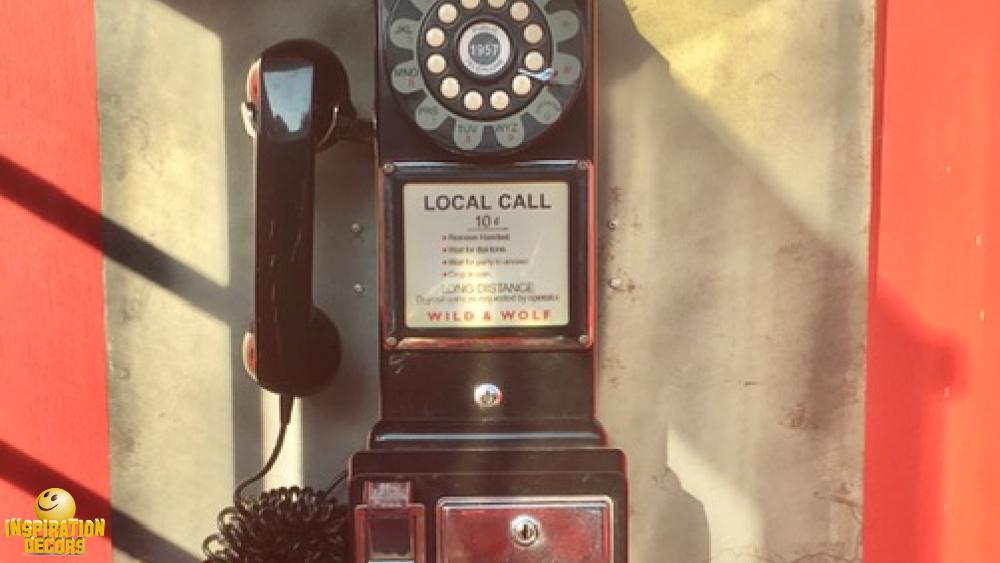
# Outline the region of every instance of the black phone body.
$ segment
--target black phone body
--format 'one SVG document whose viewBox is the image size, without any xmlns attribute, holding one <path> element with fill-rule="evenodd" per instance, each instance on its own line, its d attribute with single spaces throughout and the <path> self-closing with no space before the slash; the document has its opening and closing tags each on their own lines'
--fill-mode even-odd
<svg viewBox="0 0 1000 563">
<path fill-rule="evenodd" d="M 349 474 L 356 561 L 563 561 L 626 562 L 627 489 L 623 453 L 606 447 L 606 437 L 595 417 L 595 324 L 596 106 L 595 7 L 592 0 L 377 0 L 376 143 L 380 237 L 380 361 L 381 417 L 369 436 L 369 449 L 352 457 Z"/>
<path fill-rule="evenodd" d="M 482 145 L 469 149 L 450 142 L 468 119 L 440 104 L 431 90 L 452 74 L 465 83 L 462 92 L 506 90 L 511 71 L 500 79 L 479 80 L 469 75 L 453 52 L 464 29 L 485 21 L 503 22 L 504 9 L 492 9 L 486 0 L 476 10 L 464 10 L 461 1 L 381 0 L 379 19 L 376 121 L 380 233 L 380 276 L 382 420 L 373 433 L 370 446 L 377 448 L 416 441 L 402 430 L 417 419 L 425 419 L 415 426 L 424 446 L 435 442 L 433 426 L 441 423 L 442 440 L 453 443 L 465 439 L 455 429 L 465 425 L 470 435 L 497 434 L 508 443 L 600 445 L 605 439 L 594 419 L 593 385 L 594 355 L 594 239 L 595 105 L 591 24 L 593 17 L 589 1 L 551 0 L 547 8 L 580 16 L 574 52 L 584 69 L 574 84 L 558 86 L 567 105 L 557 122 L 544 127 L 528 112 L 521 112 L 521 128 L 538 130 L 533 140 L 513 151 L 491 140 L 510 116 L 483 117 L 477 124 Z M 481 196 L 489 208 L 500 197 L 489 193 L 511 185 L 565 184 L 565 207 L 555 211 L 568 234 L 565 250 L 551 252 L 551 258 L 566 261 L 565 311 L 560 322 L 488 324 L 477 318 L 470 322 L 412 323 L 413 317 L 427 311 L 410 311 L 408 277 L 431 265 L 418 263 L 424 256 L 407 253 L 407 238 L 410 246 L 436 244 L 440 233 L 443 257 L 482 261 L 496 255 L 517 259 L 515 250 L 485 255 L 477 249 L 492 242 L 487 238 L 458 240 L 462 253 L 453 248 L 456 231 L 473 231 L 475 217 L 496 209 L 438 211 L 442 224 L 446 215 L 462 215 L 468 223 L 455 230 L 452 223 L 433 230 L 407 229 L 408 215 L 403 195 L 416 187 L 441 186 L 445 194 L 465 191 L 472 200 Z M 422 88 L 401 91 L 392 74 L 415 56 L 418 63 L 427 60 L 427 52 L 400 48 L 390 36 L 400 20 L 419 22 L 416 41 L 423 42 L 429 28 L 433 29 L 437 10 L 447 4 L 469 13 L 450 24 L 447 43 L 431 53 L 449 53 L 444 79 L 421 75 Z M 495 383 L 508 399 L 487 417 L 471 400 L 476 383 Z M 417 125 L 419 112 L 430 105 L 446 115 L 431 133 Z M 533 438 L 529 429 L 535 424 L 553 434 L 552 427 L 567 426 L 565 438 Z M 546 13 L 538 3 L 526 2 L 540 20 Z M 488 281 L 511 281 L 501 272 L 489 272 Z M 441 265 L 441 275 L 463 274 L 450 265 Z M 455 313 L 464 307 L 444 305 L 444 313 Z M 510 10 L 514 2 L 497 3 Z"/>
</svg>

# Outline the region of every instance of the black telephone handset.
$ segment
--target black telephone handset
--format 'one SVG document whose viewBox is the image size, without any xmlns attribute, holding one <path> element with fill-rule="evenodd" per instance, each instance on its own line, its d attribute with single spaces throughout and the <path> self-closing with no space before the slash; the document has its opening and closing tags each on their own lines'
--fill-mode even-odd
<svg viewBox="0 0 1000 563">
<path fill-rule="evenodd" d="M 280 395 L 280 428 L 274 449 L 262 470 L 241 482 L 234 491 L 234 505 L 223 510 L 218 517 L 219 532 L 206 538 L 202 546 L 208 563 L 243 563 L 271 561 L 325 561 L 340 563 L 348 561 L 346 530 L 347 510 L 332 493 L 346 476 L 338 476 L 326 490 L 294 486 L 265 491 L 254 497 L 245 497 L 242 491 L 262 478 L 272 468 L 281 449 L 290 419 L 294 399 L 317 391 L 336 373 L 341 357 L 339 335 L 333 322 L 312 303 L 312 269 L 315 174 L 315 154 L 341 140 L 370 140 L 370 124 L 358 119 L 350 101 L 347 76 L 338 58 L 322 44 L 306 40 L 291 40 L 269 47 L 250 68 L 246 84 L 246 101 L 242 109 L 245 127 L 254 142 L 255 277 L 253 321 L 243 340 L 242 355 L 247 372 L 261 387 Z"/>
<path fill-rule="evenodd" d="M 377 35 L 375 123 L 379 233 L 381 419 L 370 432 L 368 448 L 352 456 L 347 473 L 350 524 L 341 539 L 326 538 L 335 527 L 330 519 L 313 531 L 327 551 L 350 546 L 350 554 L 317 553 L 318 560 L 409 563 L 507 562 L 626 563 L 627 489 L 622 452 L 606 447 L 606 435 L 595 418 L 595 113 L 594 0 L 375 0 Z M 292 398 L 317 390 L 336 369 L 340 352 L 333 324 L 313 306 L 311 294 L 314 152 L 342 138 L 363 139 L 370 129 L 354 115 L 343 67 L 331 52 L 312 41 L 284 42 L 266 50 L 250 71 L 247 109 L 256 152 L 255 317 L 243 352 L 260 385 L 282 395 L 282 422 L 287 423 Z M 242 523 L 269 510 L 269 500 L 241 500 L 238 488 L 236 502 Z M 305 499 L 306 513 L 341 514 L 327 492 Z M 268 539 L 267 546 L 283 542 L 301 546 L 301 538 Z"/>
<path fill-rule="evenodd" d="M 347 77 L 342 64 L 330 50 L 313 41 L 291 40 L 266 49 L 252 67 L 247 82 L 248 129 L 254 138 L 255 176 L 255 260 L 254 319 L 244 344 L 248 370 L 262 387 L 281 395 L 304 396 L 316 391 L 336 372 L 340 361 L 340 345 L 336 328 L 326 315 L 312 304 L 312 281 L 315 153 L 355 133 L 356 113 L 350 101 Z"/>
</svg>

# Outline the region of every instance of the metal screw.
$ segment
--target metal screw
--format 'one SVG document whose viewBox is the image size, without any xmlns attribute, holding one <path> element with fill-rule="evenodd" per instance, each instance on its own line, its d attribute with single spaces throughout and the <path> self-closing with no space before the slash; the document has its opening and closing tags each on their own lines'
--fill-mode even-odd
<svg viewBox="0 0 1000 563">
<path fill-rule="evenodd" d="M 510 534 L 513 541 L 517 546 L 524 548 L 530 547 L 538 541 L 541 535 L 540 526 L 539 522 L 533 517 L 525 515 L 521 515 L 512 520 L 510 526 Z"/>
<path fill-rule="evenodd" d="M 609 230 L 615 230 L 618 228 L 619 224 L 617 220 L 615 219 L 611 219 L 613 220 L 609 220 L 607 225 Z"/>
<path fill-rule="evenodd" d="M 398 343 L 398 339 L 396 337 L 391 336 L 387 337 L 386 337 L 384 341 L 386 346 L 392 348 L 396 347 Z"/>
<path fill-rule="evenodd" d="M 503 400 L 503 394 L 501 389 L 495 384 L 488 383 L 477 386 L 474 391 L 474 399 L 476 403 L 480 408 L 487 409 L 495 408 L 502 404 Z"/>
<path fill-rule="evenodd" d="M 611 278 L 608 283 L 609 287 L 614 290 L 618 290 L 622 289 L 623 285 L 623 280 L 619 278 Z"/>
<path fill-rule="evenodd" d="M 357 223 L 352 223 L 350 227 L 351 232 L 355 234 L 358 234 L 362 232 L 363 228 L 361 224 Z"/>
<path fill-rule="evenodd" d="M 588 346 L 591 342 L 591 337 L 587 334 L 583 334 L 579 336 L 578 341 L 581 345 L 586 346 Z"/>
<path fill-rule="evenodd" d="M 386 163 L 382 165 L 382 170 L 384 174 L 389 175 L 396 173 L 397 168 L 395 164 L 390 162 L 391 163 Z"/>
<path fill-rule="evenodd" d="M 363 285 L 360 283 L 354 283 L 352 287 L 355 293 L 360 294 L 364 293 L 365 289 Z"/>
</svg>

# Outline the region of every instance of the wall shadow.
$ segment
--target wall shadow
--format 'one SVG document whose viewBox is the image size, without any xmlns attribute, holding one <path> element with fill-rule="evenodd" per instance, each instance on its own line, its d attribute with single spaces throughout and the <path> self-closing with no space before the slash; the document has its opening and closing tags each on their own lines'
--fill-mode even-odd
<svg viewBox="0 0 1000 563">
<path fill-rule="evenodd" d="M 865 552 L 869 555 L 890 556 L 896 560 L 918 563 L 934 563 L 942 560 L 941 532 L 946 500 L 942 489 L 944 476 L 946 407 L 948 400 L 961 401 L 965 391 L 964 352 L 953 337 L 931 329 L 915 317 L 912 310 L 881 281 L 873 293 L 869 327 L 870 333 L 868 397 L 866 436 L 866 470 L 864 518 L 866 523 Z"/>
<path fill-rule="evenodd" d="M 601 4 L 601 189 L 602 370 L 599 403 L 612 440 L 629 454 L 631 496 L 642 503 L 633 514 L 649 524 L 686 516 L 674 512 L 672 491 L 661 488 L 677 470 L 699 504 L 712 528 L 702 553 L 691 555 L 687 545 L 702 545 L 696 534 L 681 535 L 678 543 L 666 541 L 657 529 L 632 528 L 632 555 L 641 561 L 860 561 L 866 264 L 854 258 L 856 247 L 845 248 L 816 230 L 780 194 L 795 177 L 777 186 L 755 147 L 748 147 L 671 76 L 671 64 L 635 29 L 634 16 L 624 2 L 605 2 Z M 866 106 L 858 101 L 864 2 L 842 2 L 826 24 L 836 38 L 837 68 L 819 70 L 832 76 L 834 102 L 832 122 L 816 122 L 817 133 L 833 140 L 829 153 L 806 153 L 822 160 L 822 184 L 796 186 L 797 191 L 813 191 L 824 220 L 847 229 L 858 243 L 865 240 L 869 191 Z M 752 38 L 785 49 L 782 35 Z M 788 78 L 762 73 L 759 84 Z M 724 69 L 716 79 L 730 79 Z"/>
<path fill-rule="evenodd" d="M 180 296 L 193 306 L 217 318 L 226 319 L 226 310 L 231 310 L 234 302 L 227 289 L 171 256 L 114 221 L 87 207 L 66 194 L 62 189 L 35 175 L 0 154 L 0 196 L 16 204 L 41 219 L 58 227 L 81 242 L 102 253 L 109 259 L 127 268 L 152 283 L 171 292 L 178 293 L 178 287 L 191 288 L 180 292 Z"/>
</svg>

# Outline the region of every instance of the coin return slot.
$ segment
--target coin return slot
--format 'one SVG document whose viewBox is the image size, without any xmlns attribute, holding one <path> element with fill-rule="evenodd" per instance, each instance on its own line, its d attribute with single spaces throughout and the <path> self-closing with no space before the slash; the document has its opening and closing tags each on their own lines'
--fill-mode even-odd
<svg viewBox="0 0 1000 563">
<path fill-rule="evenodd" d="M 410 562 L 414 560 L 413 532 L 410 519 L 406 517 L 370 517 L 368 523 L 368 533 L 369 543 L 368 550 L 372 558 L 380 562 L 388 561 L 399 562 Z"/>
<path fill-rule="evenodd" d="M 426 529 L 425 511 L 423 506 L 412 501 L 412 485 L 408 483 L 382 482 L 366 482 L 364 493 L 364 502 L 356 507 L 354 512 L 355 530 L 355 556 L 352 560 L 367 563 L 426 563 L 425 533 Z"/>
</svg>

